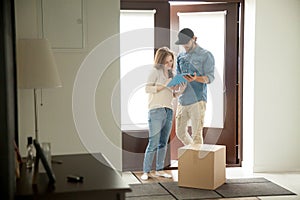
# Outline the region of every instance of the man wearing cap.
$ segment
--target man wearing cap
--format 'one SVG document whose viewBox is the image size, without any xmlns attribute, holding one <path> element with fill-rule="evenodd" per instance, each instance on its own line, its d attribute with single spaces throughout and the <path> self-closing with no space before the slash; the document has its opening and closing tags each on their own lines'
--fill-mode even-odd
<svg viewBox="0 0 300 200">
<path fill-rule="evenodd" d="M 203 138 L 202 133 L 206 108 L 207 96 L 207 84 L 211 83 L 214 79 L 214 70 L 215 62 L 212 53 L 196 44 L 196 38 L 192 30 L 188 28 L 183 28 L 178 34 L 178 40 L 174 43 L 177 45 L 182 45 L 186 51 L 179 54 L 177 58 L 177 74 L 188 74 L 183 77 L 188 81 L 185 91 L 179 96 L 176 117 L 176 135 L 181 140 L 184 145 L 195 144 L 203 144 Z M 191 137 L 187 130 L 187 124 L 189 120 L 191 120 L 192 132 Z"/>
</svg>

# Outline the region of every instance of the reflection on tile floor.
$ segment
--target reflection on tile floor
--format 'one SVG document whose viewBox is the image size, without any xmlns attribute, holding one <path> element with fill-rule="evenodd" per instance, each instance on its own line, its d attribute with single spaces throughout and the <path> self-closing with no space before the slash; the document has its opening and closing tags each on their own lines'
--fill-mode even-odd
<svg viewBox="0 0 300 200">
<path fill-rule="evenodd" d="M 174 170 L 165 170 L 165 172 L 172 175 L 172 178 L 166 178 L 160 177 L 155 175 L 155 171 L 151 171 L 149 175 L 149 179 L 145 181 L 140 178 L 142 176 L 143 172 L 139 171 L 141 172 L 133 172 L 133 175 L 142 183 L 160 182 L 171 182 L 178 181 L 177 170 L 176 171 L 176 175 Z"/>
</svg>

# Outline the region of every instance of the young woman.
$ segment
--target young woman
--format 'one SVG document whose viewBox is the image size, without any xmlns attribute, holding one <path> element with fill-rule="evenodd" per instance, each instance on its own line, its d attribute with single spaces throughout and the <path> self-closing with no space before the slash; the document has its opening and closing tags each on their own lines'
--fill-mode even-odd
<svg viewBox="0 0 300 200">
<path fill-rule="evenodd" d="M 171 73 L 169 73 L 173 71 L 174 63 L 174 54 L 166 47 L 162 47 L 157 50 L 154 61 L 154 66 L 148 78 L 148 79 L 145 91 L 149 94 L 148 105 L 149 110 L 148 115 L 149 135 L 149 139 L 144 158 L 143 169 L 143 174 L 141 177 L 142 180 L 147 180 L 149 176 L 151 169 L 155 153 L 156 155 L 156 170 L 155 175 L 167 178 L 171 178 L 171 175 L 163 171 L 165 158 L 167 149 L 167 145 L 171 130 L 172 126 L 172 118 L 173 114 L 172 105 L 173 94 L 171 89 L 166 87 L 172 78 Z"/>
</svg>

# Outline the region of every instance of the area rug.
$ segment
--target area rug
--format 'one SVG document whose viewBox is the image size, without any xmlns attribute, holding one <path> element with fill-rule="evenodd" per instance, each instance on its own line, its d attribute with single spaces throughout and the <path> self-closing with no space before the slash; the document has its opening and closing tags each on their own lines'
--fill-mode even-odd
<svg viewBox="0 0 300 200">
<path fill-rule="evenodd" d="M 295 195 L 294 193 L 268 180 L 263 178 L 258 178 L 260 179 L 242 179 L 232 180 L 227 182 L 223 185 L 217 189 L 215 191 L 220 194 L 224 197 L 229 198 L 239 197 L 243 197 L 248 196 L 246 197 L 257 196 L 270 196 L 291 195 Z"/>
<path fill-rule="evenodd" d="M 147 183 L 143 184 L 131 184 L 130 186 L 132 190 L 132 192 L 126 193 L 126 199 L 131 200 L 151 200 L 155 199 L 160 200 L 167 200 L 171 199 L 173 200 L 175 198 L 165 189 L 164 189 L 160 183 Z"/>
<path fill-rule="evenodd" d="M 133 192 L 126 194 L 126 199 L 131 200 L 143 200 L 164 199 L 168 200 L 171 199 L 184 200 L 207 199 L 235 198 L 248 197 L 271 196 L 291 195 L 295 195 L 296 194 L 264 178 L 252 178 L 248 179 L 229 179 L 225 181 L 227 182 L 215 190 L 206 190 L 191 188 L 179 187 L 177 182 L 162 182 L 156 183 L 134 184 L 130 185 Z"/>
</svg>

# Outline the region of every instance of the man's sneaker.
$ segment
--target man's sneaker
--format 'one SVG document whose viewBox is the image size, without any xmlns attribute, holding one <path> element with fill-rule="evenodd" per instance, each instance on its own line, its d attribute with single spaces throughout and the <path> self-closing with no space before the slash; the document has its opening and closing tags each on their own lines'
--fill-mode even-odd
<svg viewBox="0 0 300 200">
<path fill-rule="evenodd" d="M 172 178 L 172 176 L 170 174 L 166 173 L 163 171 L 157 171 L 156 170 L 155 175 L 158 176 L 166 178 Z"/>
<path fill-rule="evenodd" d="M 148 180 L 149 176 L 148 178 L 148 173 L 143 173 L 143 176 L 142 174 L 141 179 L 145 181 L 146 180 Z"/>
</svg>

